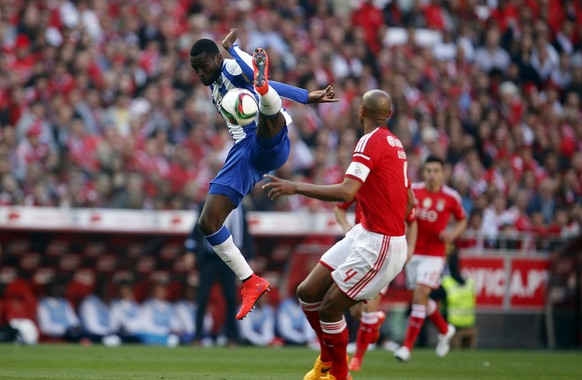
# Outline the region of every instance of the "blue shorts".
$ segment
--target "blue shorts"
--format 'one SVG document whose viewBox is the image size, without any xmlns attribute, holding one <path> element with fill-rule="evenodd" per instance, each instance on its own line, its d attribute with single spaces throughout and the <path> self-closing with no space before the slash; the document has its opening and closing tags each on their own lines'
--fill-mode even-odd
<svg viewBox="0 0 582 380">
<path fill-rule="evenodd" d="M 255 131 L 251 131 L 246 138 L 235 144 L 229 152 L 225 164 L 210 184 L 209 194 L 227 195 L 236 208 L 245 196 L 250 193 L 256 183 L 263 179 L 263 175 L 284 165 L 290 154 L 290 142 L 288 136 L 287 125 L 275 136 L 271 139 L 263 139 L 256 136 Z"/>
</svg>

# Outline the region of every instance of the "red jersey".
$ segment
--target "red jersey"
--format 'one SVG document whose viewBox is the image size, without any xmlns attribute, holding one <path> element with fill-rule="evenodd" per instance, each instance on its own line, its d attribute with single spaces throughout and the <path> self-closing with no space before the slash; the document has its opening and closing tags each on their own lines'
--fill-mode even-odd
<svg viewBox="0 0 582 380">
<path fill-rule="evenodd" d="M 358 203 L 356 202 L 356 198 L 355 198 L 351 200 L 353 201 L 345 202 L 338 202 L 337 205 L 340 209 L 347 210 L 351 205 L 355 203 L 355 208 L 354 212 L 355 216 L 355 225 L 359 224 L 361 220 L 361 210 Z"/>
<path fill-rule="evenodd" d="M 346 202 L 338 202 L 337 205 L 340 209 L 347 210 L 351 205 L 355 203 L 355 208 L 354 212 L 355 216 L 355 225 L 359 224 L 361 219 L 361 210 L 357 202 L 355 197 L 352 201 Z M 409 224 L 416 220 L 416 214 L 415 207 L 413 207 L 406 218 L 406 222 Z"/>
<path fill-rule="evenodd" d="M 409 183 L 407 173 L 407 157 L 401 142 L 386 127 L 378 127 L 373 131 L 363 136 L 359 141 L 354 151 L 351 163 L 346 172 L 345 176 L 359 181 L 363 184 L 356 195 L 356 201 L 361 209 L 361 218 L 360 222 L 365 229 L 369 231 L 389 236 L 403 236 L 405 232 L 405 223 Z"/>
<path fill-rule="evenodd" d="M 466 215 L 461 202 L 461 198 L 458 192 L 447 186 L 443 186 L 438 192 L 431 192 L 426 189 L 424 183 L 415 183 L 411 185 L 415 196 L 416 218 L 418 226 L 418 234 L 414 254 L 443 257 L 445 256 L 445 242 L 440 239 L 440 233 L 445 230 L 450 218 L 452 213 L 457 221 L 464 220 Z"/>
</svg>

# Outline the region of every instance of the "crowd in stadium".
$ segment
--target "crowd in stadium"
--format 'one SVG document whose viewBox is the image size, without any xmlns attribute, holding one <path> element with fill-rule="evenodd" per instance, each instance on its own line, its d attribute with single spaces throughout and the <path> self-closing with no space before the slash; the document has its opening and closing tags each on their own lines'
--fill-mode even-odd
<svg viewBox="0 0 582 380">
<path fill-rule="evenodd" d="M 360 95 L 372 88 L 382 88 L 391 94 L 396 109 L 388 124 L 407 149 L 410 179 L 417 180 L 420 163 L 429 153 L 446 159 L 449 184 L 461 193 L 465 209 L 471 216 L 470 231 L 479 231 L 493 239 L 501 230 L 561 234 L 578 233 L 582 219 L 582 27 L 582 5 L 572 0 L 520 0 L 456 1 L 434 0 L 352 1 L 346 0 L 306 1 L 149 0 L 75 0 L 35 1 L 11 0 L 0 3 L 0 205 L 153 209 L 192 209 L 206 194 L 208 184 L 221 165 L 233 141 L 188 61 L 189 48 L 196 39 L 205 37 L 220 42 L 232 26 L 239 27 L 241 47 L 247 51 L 263 46 L 269 53 L 271 78 L 314 91 L 332 83 L 340 102 L 313 106 L 284 103 L 294 118 L 291 158 L 277 175 L 327 184 L 341 181 L 359 134 L 358 111 Z M 258 187 L 247 202 L 252 210 L 330 209 L 328 204 L 295 197 L 271 203 Z"/>
</svg>

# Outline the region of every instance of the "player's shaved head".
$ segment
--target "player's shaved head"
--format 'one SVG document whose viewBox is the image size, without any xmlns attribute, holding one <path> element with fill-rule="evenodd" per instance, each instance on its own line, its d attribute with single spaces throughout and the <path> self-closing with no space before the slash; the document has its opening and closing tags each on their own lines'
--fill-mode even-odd
<svg viewBox="0 0 582 380">
<path fill-rule="evenodd" d="M 362 98 L 362 106 L 365 117 L 378 124 L 385 124 L 386 121 L 390 116 L 392 112 L 392 101 L 389 94 L 381 90 L 375 89 L 376 90 L 371 90 L 365 93 Z"/>
</svg>

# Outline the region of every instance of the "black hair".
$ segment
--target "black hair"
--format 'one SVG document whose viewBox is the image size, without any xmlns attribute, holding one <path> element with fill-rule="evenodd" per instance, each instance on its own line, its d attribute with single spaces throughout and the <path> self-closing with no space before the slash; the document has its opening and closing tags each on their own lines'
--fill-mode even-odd
<svg viewBox="0 0 582 380">
<path fill-rule="evenodd" d="M 214 56 L 218 55 L 220 53 L 218 47 L 215 42 L 209 39 L 200 39 L 195 42 L 192 46 L 190 52 L 191 57 L 197 56 L 205 53 Z"/>
<path fill-rule="evenodd" d="M 430 155 L 425 160 L 425 165 L 429 163 L 439 163 L 443 168 L 444 166 L 444 161 L 440 158 L 436 156 Z"/>
</svg>

